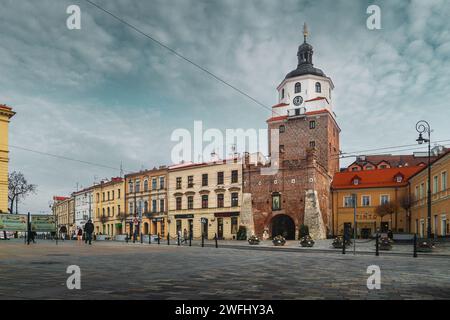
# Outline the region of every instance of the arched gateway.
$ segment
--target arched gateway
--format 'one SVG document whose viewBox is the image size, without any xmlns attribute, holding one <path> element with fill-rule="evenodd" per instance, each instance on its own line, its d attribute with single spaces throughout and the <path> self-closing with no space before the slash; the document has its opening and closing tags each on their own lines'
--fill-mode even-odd
<svg viewBox="0 0 450 320">
<path fill-rule="evenodd" d="M 295 224 L 293 220 L 289 216 L 282 214 L 276 216 L 272 218 L 271 224 L 272 232 L 272 237 L 274 237 L 278 235 L 281 235 L 288 240 L 295 240 Z"/>
</svg>

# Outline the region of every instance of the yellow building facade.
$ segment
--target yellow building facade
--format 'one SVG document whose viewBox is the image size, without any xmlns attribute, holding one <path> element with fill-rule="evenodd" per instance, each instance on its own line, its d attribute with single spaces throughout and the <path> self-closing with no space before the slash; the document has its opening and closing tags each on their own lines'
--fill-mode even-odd
<svg viewBox="0 0 450 320">
<path fill-rule="evenodd" d="M 13 112 L 11 108 L 5 105 L 0 105 L 0 213 L 8 213 L 8 175 L 9 153 L 9 125 L 10 119 L 14 116 L 15 112 Z"/>
<path fill-rule="evenodd" d="M 106 235 L 112 238 L 113 237 L 123 233 L 123 229 L 125 216 L 125 205 L 124 182 L 124 178 L 112 178 L 111 180 L 103 181 L 100 183 L 93 186 L 94 206 L 93 210 L 94 214 L 94 218 L 93 221 L 95 234 L 100 235 Z"/>
<path fill-rule="evenodd" d="M 199 239 L 203 234 L 206 239 L 213 239 L 216 234 L 219 239 L 236 239 L 240 221 L 242 194 L 242 164 L 237 159 L 227 163 L 221 161 L 201 164 L 176 165 L 169 168 L 169 187 L 168 191 L 169 205 L 169 228 L 171 237 L 176 237 L 180 231 L 183 237 L 186 231 L 188 237 L 191 233 L 194 239 Z"/>
<path fill-rule="evenodd" d="M 125 177 L 126 210 L 127 220 L 126 231 L 131 237 L 136 231 L 139 237 L 141 233 L 144 235 L 158 235 L 165 237 L 168 231 L 167 226 L 167 175 L 168 169 L 164 166 L 161 167 L 128 174 Z M 136 225 L 135 221 L 141 223 Z"/>
<path fill-rule="evenodd" d="M 353 229 L 355 225 L 355 210 L 353 204 L 353 195 L 356 195 L 356 227 L 357 235 L 363 238 L 369 238 L 378 231 L 385 232 L 389 230 L 400 233 L 407 232 L 411 232 L 410 224 L 411 218 L 408 206 L 404 204 L 407 200 L 409 196 L 409 184 L 408 179 L 414 174 L 421 170 L 423 167 L 416 166 L 410 167 L 379 169 L 355 172 L 351 171 L 340 172 L 335 174 L 332 186 L 333 230 L 333 235 L 343 235 L 345 225 Z M 377 215 L 377 207 L 386 203 L 390 203 L 394 204 L 394 210 L 391 214 L 387 214 L 383 216 Z"/>
<path fill-rule="evenodd" d="M 449 180 L 448 176 L 450 173 L 450 150 L 434 161 L 431 165 L 431 204 L 431 233 L 437 237 L 444 237 L 450 235 L 450 199 Z M 410 179 L 410 188 L 412 201 L 411 208 L 411 213 L 412 231 L 422 237 L 427 235 L 428 218 L 427 201 L 428 179 L 428 171 L 426 167 L 421 170 Z"/>
<path fill-rule="evenodd" d="M 55 216 L 57 228 L 57 232 L 62 233 L 70 234 L 71 229 L 70 216 L 70 210 L 71 198 L 67 197 L 55 196 L 53 198 L 53 207 L 52 205 L 53 215 Z"/>
</svg>

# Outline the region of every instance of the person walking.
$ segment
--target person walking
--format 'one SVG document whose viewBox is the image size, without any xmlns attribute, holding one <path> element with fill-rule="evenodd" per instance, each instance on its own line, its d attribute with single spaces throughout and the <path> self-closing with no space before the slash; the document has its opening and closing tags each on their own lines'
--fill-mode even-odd
<svg viewBox="0 0 450 320">
<path fill-rule="evenodd" d="M 188 238 L 188 233 L 186 228 L 184 228 L 183 235 L 183 243 L 185 243 L 186 245 Z"/>
<path fill-rule="evenodd" d="M 91 219 L 89 219 L 87 223 L 86 223 L 84 227 L 85 239 L 85 243 L 87 244 L 89 240 L 89 245 L 91 245 L 92 239 L 92 234 L 94 231 L 94 224 L 93 224 Z"/>
<path fill-rule="evenodd" d="M 61 238 L 64 242 L 65 240 L 67 229 L 65 226 L 62 226 L 60 229 Z"/>
<path fill-rule="evenodd" d="M 82 238 L 83 232 L 81 228 L 78 228 L 77 236 L 78 242 L 82 242 Z"/>
</svg>

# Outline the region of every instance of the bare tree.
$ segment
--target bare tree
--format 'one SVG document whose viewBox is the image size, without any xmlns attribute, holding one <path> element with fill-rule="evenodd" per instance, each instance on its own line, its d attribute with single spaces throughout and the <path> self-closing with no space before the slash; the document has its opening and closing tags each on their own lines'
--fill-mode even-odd
<svg viewBox="0 0 450 320">
<path fill-rule="evenodd" d="M 20 201 L 26 198 L 29 194 L 36 193 L 37 185 L 28 183 L 24 175 L 20 172 L 13 171 L 13 172 L 9 174 L 8 194 L 9 206 L 8 211 L 13 214 L 14 204 L 16 204 L 16 215 L 17 213 L 17 206 Z"/>
<path fill-rule="evenodd" d="M 383 221 L 383 217 L 386 215 L 391 215 L 396 212 L 398 208 L 398 204 L 397 203 L 393 201 L 389 201 L 376 207 L 375 209 L 375 213 L 379 216 L 381 217 L 381 221 Z"/>
<path fill-rule="evenodd" d="M 414 196 L 409 194 L 406 194 L 399 199 L 399 206 L 405 210 L 407 214 L 408 228 L 408 232 L 410 232 L 411 228 L 411 214 L 410 210 L 415 200 Z"/>
</svg>

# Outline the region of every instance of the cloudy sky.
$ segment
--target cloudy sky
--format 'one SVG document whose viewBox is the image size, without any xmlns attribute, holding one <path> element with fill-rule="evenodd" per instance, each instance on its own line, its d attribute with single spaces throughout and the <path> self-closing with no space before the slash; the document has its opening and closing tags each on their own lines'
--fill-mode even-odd
<svg viewBox="0 0 450 320">
<path fill-rule="evenodd" d="M 212 78 L 83 0 L 20 0 L 2 0 L 0 15 L 0 101 L 17 110 L 10 127 L 11 158 L 10 169 L 22 171 L 31 182 L 38 185 L 38 193 L 21 205 L 20 211 L 46 212 L 52 195 L 66 195 L 99 179 L 118 175 L 121 161 L 125 170 L 137 170 L 170 163 L 171 133 L 176 127 L 192 130 L 194 120 L 202 120 L 205 128 L 247 128 L 264 129 L 270 112 Z M 276 87 L 288 72 L 295 68 L 297 47 L 302 41 L 301 29 L 304 21 L 309 24 L 311 45 L 315 48 L 314 63 L 335 81 L 334 105 L 341 130 L 341 151 L 350 152 L 382 147 L 413 144 L 416 138 L 415 123 L 422 118 L 432 123 L 434 140 L 450 139 L 449 118 L 450 84 L 450 5 L 444 0 L 411 1 L 211 0 L 92 0 L 270 107 L 277 102 Z M 381 7 L 381 30 L 368 30 L 366 8 L 373 2 Z M 81 7 L 81 30 L 68 30 L 66 9 L 71 3 Z M 111 169 L 64 160 L 30 152 L 16 147 L 25 148 L 105 165 Z"/>
</svg>

